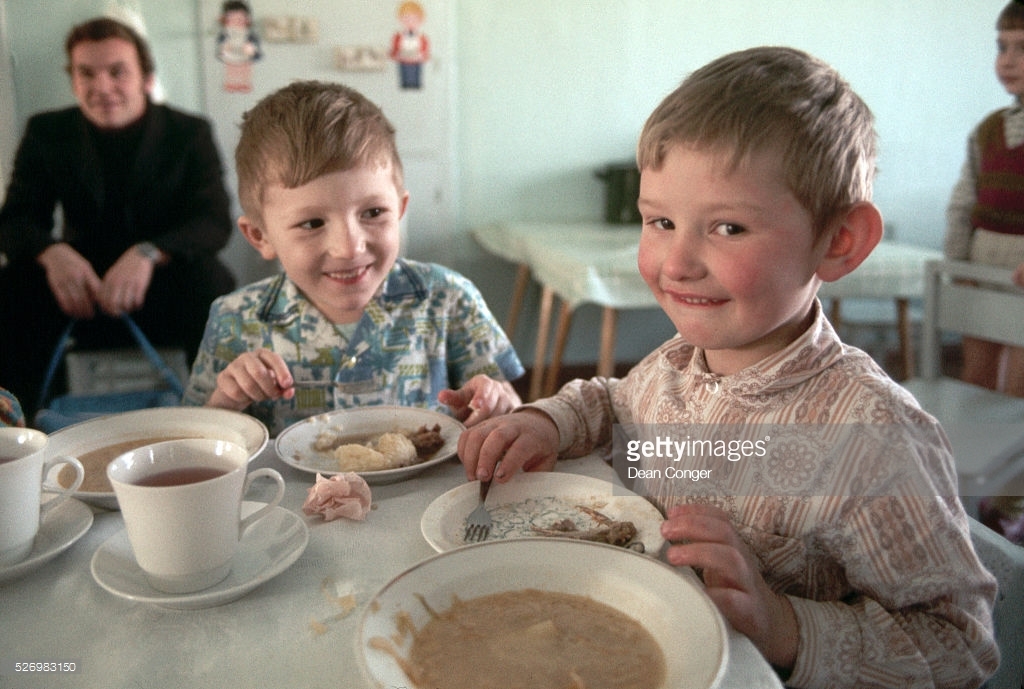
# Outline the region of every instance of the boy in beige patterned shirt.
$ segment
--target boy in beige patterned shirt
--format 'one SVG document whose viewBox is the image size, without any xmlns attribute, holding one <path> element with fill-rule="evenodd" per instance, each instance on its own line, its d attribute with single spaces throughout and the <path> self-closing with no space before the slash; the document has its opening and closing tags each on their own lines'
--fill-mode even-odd
<svg viewBox="0 0 1024 689">
<path fill-rule="evenodd" d="M 870 200 L 876 151 L 872 114 L 833 69 L 811 56 L 786 48 L 759 48 L 724 56 L 694 73 L 652 113 L 638 146 L 642 224 L 639 271 L 680 334 L 640 362 L 626 378 L 573 381 L 552 397 L 464 432 L 458 447 L 468 478 L 508 480 L 519 470 L 553 470 L 557 458 L 579 456 L 612 441 L 619 427 L 691 434 L 738 433 L 756 452 L 714 464 L 701 481 L 677 478 L 681 466 L 665 456 L 625 457 L 641 480 L 636 487 L 665 512 L 666 559 L 674 565 L 696 567 L 718 608 L 795 687 L 969 687 L 979 685 L 999 664 L 990 619 L 996 584 L 972 551 L 949 446 L 941 428 L 865 354 L 840 342 L 817 301 L 818 286 L 850 273 L 882 238 L 882 217 Z"/>
</svg>

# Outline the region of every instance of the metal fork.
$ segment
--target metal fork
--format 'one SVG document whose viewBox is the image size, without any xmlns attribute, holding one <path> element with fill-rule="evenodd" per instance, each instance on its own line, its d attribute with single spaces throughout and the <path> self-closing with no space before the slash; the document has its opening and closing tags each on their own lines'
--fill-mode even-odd
<svg viewBox="0 0 1024 689">
<path fill-rule="evenodd" d="M 480 503 L 467 517 L 464 541 L 468 543 L 479 542 L 486 540 L 488 538 L 492 524 L 492 518 L 485 506 L 486 497 L 490 487 L 491 480 L 480 481 Z"/>
</svg>

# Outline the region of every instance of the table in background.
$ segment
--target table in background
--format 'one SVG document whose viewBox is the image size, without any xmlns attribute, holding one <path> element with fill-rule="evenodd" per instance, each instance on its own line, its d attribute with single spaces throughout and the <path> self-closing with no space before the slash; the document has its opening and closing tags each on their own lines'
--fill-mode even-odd
<svg viewBox="0 0 1024 689">
<path fill-rule="evenodd" d="M 399 573 L 435 554 L 420 532 L 420 519 L 430 501 L 466 481 L 461 466 L 455 460 L 430 468 L 413 479 L 390 485 L 372 486 L 374 508 L 364 522 L 306 517 L 311 532 L 307 550 L 292 567 L 235 602 L 212 608 L 184 612 L 128 601 L 110 594 L 93 581 L 89 567 L 94 551 L 124 527 L 120 512 L 99 512 L 90 531 L 67 551 L 25 577 L 0 585 L 3 630 L 0 634 L 0 685 L 5 689 L 79 687 L 92 688 L 215 686 L 224 688 L 262 686 L 352 689 L 364 686 L 356 656 L 357 627 L 365 605 L 377 590 Z M 730 630 L 730 665 L 723 688 L 782 687 L 748 638 Z M 298 514 L 314 476 L 283 464 L 270 446 L 253 464 L 274 467 L 286 478 L 287 490 L 281 505 Z M 74 661 L 79 669 L 73 674 L 14 673 L 15 661 Z M 615 481 L 614 471 L 597 456 L 563 462 L 566 471 Z M 330 620 L 340 609 L 324 595 L 325 582 L 331 596 L 354 595 L 358 606 L 346 617 Z M 313 634 L 311 621 L 328 620 L 326 633 Z M 253 499 L 263 499 L 255 486 Z"/>
<path fill-rule="evenodd" d="M 603 309 L 597 375 L 609 377 L 613 373 L 617 312 L 621 310 L 659 307 L 637 270 L 639 227 L 595 222 L 508 222 L 473 228 L 472 235 L 489 252 L 517 265 L 517 274 L 505 327 L 511 337 L 514 333 L 531 276 L 541 285 L 541 300 L 529 396 L 530 401 L 554 393 L 574 310 L 582 303 L 595 303 Z M 833 300 L 830 318 L 838 325 L 841 299 L 895 299 L 901 355 L 908 377 L 914 371 L 912 336 L 908 313 L 908 300 L 923 296 L 925 262 L 942 256 L 939 251 L 884 240 L 855 271 L 835 282 L 823 284 L 819 296 Z M 562 301 L 551 358 L 548 365 L 548 342 L 555 297 Z"/>
<path fill-rule="evenodd" d="M 909 300 L 924 297 L 925 265 L 928 261 L 942 259 L 943 253 L 933 249 L 890 241 L 882 241 L 859 267 L 838 281 L 823 283 L 819 291 L 819 297 L 831 299 L 830 321 L 838 328 L 841 322 L 840 305 L 842 299 L 893 299 L 895 303 L 901 359 L 905 378 L 913 377 L 915 370 L 915 361 L 911 323 L 909 315 Z"/>
</svg>

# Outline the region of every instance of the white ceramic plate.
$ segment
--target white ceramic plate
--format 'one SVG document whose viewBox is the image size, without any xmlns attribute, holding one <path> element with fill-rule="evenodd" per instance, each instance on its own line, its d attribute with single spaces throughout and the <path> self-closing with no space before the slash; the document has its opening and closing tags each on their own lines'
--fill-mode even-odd
<svg viewBox="0 0 1024 689">
<path fill-rule="evenodd" d="M 47 449 L 49 456 L 68 455 L 78 457 L 91 451 L 119 443 L 152 438 L 184 437 L 221 439 L 242 445 L 249 451 L 250 461 L 262 451 L 269 439 L 268 430 L 260 421 L 243 413 L 220 409 L 201 407 L 161 407 L 107 415 L 69 426 L 51 434 Z M 115 492 L 77 491 L 74 496 L 88 503 L 108 509 L 118 509 Z"/>
<path fill-rule="evenodd" d="M 31 551 L 27 558 L 12 565 L 0 567 L 0 583 L 18 578 L 39 567 L 51 560 L 75 543 L 87 532 L 93 523 L 94 517 L 92 510 L 80 501 L 73 499 L 69 499 L 52 509 L 42 520 Z"/>
<path fill-rule="evenodd" d="M 369 685 L 388 687 L 412 686 L 410 681 L 392 655 L 370 647 L 371 638 L 391 639 L 400 655 L 408 650 L 408 635 L 399 631 L 399 619 L 407 614 L 414 627 L 420 629 L 430 616 L 423 604 L 440 611 L 449 609 L 454 595 L 463 600 L 494 593 L 527 588 L 583 595 L 610 606 L 634 618 L 650 632 L 662 648 L 667 668 L 665 688 L 708 689 L 719 686 L 729 658 L 725 622 L 689 569 L 675 569 L 659 561 L 615 546 L 558 539 L 531 538 L 500 542 L 485 542 L 445 552 L 416 564 L 387 583 L 365 607 L 356 639 L 358 657 Z"/>
<path fill-rule="evenodd" d="M 493 520 L 489 541 L 537 536 L 532 527 L 546 528 L 563 519 L 571 519 L 581 531 L 594 528 L 600 524 L 576 506 L 586 506 L 616 521 L 632 521 L 638 530 L 637 539 L 644 544 L 644 552 L 657 556 L 664 542 L 659 530 L 663 519 L 657 509 L 646 499 L 620 486 L 596 478 L 559 472 L 518 473 L 509 483 L 491 485 L 486 503 Z M 421 518 L 421 532 L 433 549 L 441 552 L 465 545 L 464 537 L 466 518 L 479 502 L 479 482 L 471 482 L 459 486 L 436 498 L 427 508 Z"/>
<path fill-rule="evenodd" d="M 277 507 L 246 530 L 241 539 L 228 577 L 211 588 L 189 594 L 174 594 L 158 591 L 150 586 L 143 572 L 136 563 L 126 531 L 122 530 L 103 543 L 96 551 L 91 562 L 91 570 L 94 580 L 110 593 L 129 600 L 170 608 L 191 610 L 217 606 L 236 600 L 287 569 L 300 557 L 308 544 L 309 532 L 304 520 L 286 508 Z M 242 505 L 242 517 L 246 516 L 263 507 L 264 503 L 244 501 Z"/>
<path fill-rule="evenodd" d="M 393 406 L 377 406 L 335 411 L 315 416 L 291 425 L 279 434 L 275 442 L 275 448 L 282 461 L 299 470 L 328 476 L 340 473 L 337 461 L 329 452 L 319 452 L 313 449 L 313 443 L 321 433 L 328 430 L 356 436 L 377 435 L 389 432 L 412 432 L 422 426 L 433 428 L 435 424 L 440 425 L 445 444 L 431 457 L 425 461 L 405 467 L 373 471 L 357 472 L 370 484 L 386 484 L 407 479 L 430 467 L 445 461 L 456 455 L 458 439 L 464 427 L 460 422 L 442 413 L 420 408 Z"/>
</svg>

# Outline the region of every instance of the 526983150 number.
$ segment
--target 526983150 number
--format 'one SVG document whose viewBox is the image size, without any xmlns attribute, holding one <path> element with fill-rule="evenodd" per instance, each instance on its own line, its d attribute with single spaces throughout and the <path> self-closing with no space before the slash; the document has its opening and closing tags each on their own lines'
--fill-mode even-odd
<svg viewBox="0 0 1024 689">
<path fill-rule="evenodd" d="M 66 661 L 32 661 L 28 662 L 14 662 L 14 672 L 19 673 L 27 672 L 34 673 L 73 673 L 77 671 L 78 667 L 76 662 Z"/>
</svg>

